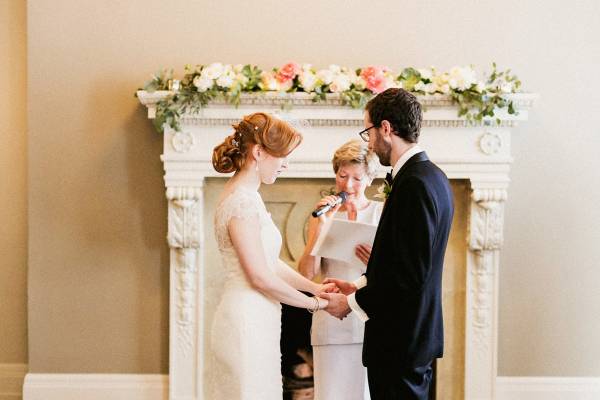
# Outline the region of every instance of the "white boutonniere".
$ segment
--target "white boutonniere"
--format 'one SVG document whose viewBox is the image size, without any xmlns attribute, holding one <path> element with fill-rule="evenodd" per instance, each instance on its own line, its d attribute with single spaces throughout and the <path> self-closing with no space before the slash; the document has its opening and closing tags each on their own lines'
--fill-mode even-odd
<svg viewBox="0 0 600 400">
<path fill-rule="evenodd" d="M 378 193 L 373 197 L 381 199 L 384 201 L 388 198 L 391 192 L 393 183 L 393 177 L 392 179 L 391 173 L 387 173 L 383 183 L 378 187 L 377 191 Z"/>
<path fill-rule="evenodd" d="M 392 185 L 390 184 L 386 181 L 384 181 L 384 183 L 380 185 L 377 189 L 377 194 L 374 195 L 375 198 L 378 198 L 383 200 L 384 201 L 388 198 L 390 193 L 391 193 Z"/>
</svg>

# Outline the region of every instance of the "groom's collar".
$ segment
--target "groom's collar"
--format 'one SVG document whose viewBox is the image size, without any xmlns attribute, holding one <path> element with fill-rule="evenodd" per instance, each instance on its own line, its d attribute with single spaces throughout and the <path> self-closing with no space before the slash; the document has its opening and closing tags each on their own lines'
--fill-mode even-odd
<svg viewBox="0 0 600 400">
<path fill-rule="evenodd" d="M 424 152 L 423 151 L 417 144 L 409 149 L 404 153 L 402 155 L 398 160 L 394 166 L 392 172 L 392 177 L 395 178 L 397 174 L 407 161 L 415 155 L 419 153 Z"/>
</svg>

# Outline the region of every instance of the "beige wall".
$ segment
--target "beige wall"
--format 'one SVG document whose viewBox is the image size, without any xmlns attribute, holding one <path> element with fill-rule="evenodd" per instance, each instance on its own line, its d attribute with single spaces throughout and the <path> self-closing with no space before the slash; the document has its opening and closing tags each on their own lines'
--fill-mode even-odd
<svg viewBox="0 0 600 400">
<path fill-rule="evenodd" d="M 25 2 L 20 0 L 0 0 L 0 139 L 0 228 L 0 363 L 27 363 L 27 300 L 26 293 L 27 265 L 27 156 L 26 101 L 26 9 Z"/>
<path fill-rule="evenodd" d="M 167 284 L 166 216 L 160 160 L 161 142 L 132 93 L 158 68 L 210 62 L 257 63 L 267 68 L 291 60 L 323 66 L 333 63 L 351 66 L 375 64 L 449 67 L 470 62 L 482 68 L 494 61 L 519 73 L 526 88 L 542 95 L 530 121 L 515 130 L 513 142 L 515 156 L 505 232 L 506 244 L 502 262 L 499 367 L 500 375 L 545 375 L 600 376 L 600 345 L 595 336 L 600 327 L 600 269 L 599 229 L 594 225 L 600 220 L 598 174 L 600 80 L 596 70 L 600 62 L 599 7 L 597 1 L 489 1 L 375 2 L 339 0 L 294 2 L 268 1 L 179 1 L 143 0 L 118 1 L 32 0 L 28 2 L 29 66 L 29 213 L 30 219 L 29 274 L 30 365 L 35 372 L 167 372 Z"/>
</svg>

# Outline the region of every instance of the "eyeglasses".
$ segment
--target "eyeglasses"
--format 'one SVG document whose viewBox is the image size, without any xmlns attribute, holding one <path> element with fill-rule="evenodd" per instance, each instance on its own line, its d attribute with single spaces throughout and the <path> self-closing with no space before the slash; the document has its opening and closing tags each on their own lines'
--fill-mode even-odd
<svg viewBox="0 0 600 400">
<path fill-rule="evenodd" d="M 369 126 L 371 127 L 366 128 L 358 133 L 358 134 L 365 142 L 369 142 L 369 130 L 376 127 L 376 125 Z"/>
</svg>

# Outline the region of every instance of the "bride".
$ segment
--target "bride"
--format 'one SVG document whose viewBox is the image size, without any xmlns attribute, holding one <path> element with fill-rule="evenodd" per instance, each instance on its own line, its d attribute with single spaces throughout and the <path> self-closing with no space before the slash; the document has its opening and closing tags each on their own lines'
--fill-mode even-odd
<svg viewBox="0 0 600 400">
<path fill-rule="evenodd" d="M 302 136 L 288 124 L 265 113 L 247 115 L 239 124 L 233 126 L 234 132 L 214 149 L 212 161 L 216 171 L 223 173 L 236 172 L 225 185 L 215 212 L 215 233 L 223 263 L 225 286 L 214 316 L 211 335 L 211 343 L 216 363 L 207 367 L 214 371 L 210 400 L 282 400 L 282 381 L 280 369 L 280 353 L 281 303 L 304 308 L 314 312 L 327 307 L 327 301 L 318 297 L 319 293 L 337 290 L 333 284 L 319 285 L 305 278 L 280 260 L 281 236 L 265 207 L 258 190 L 261 183 L 272 184 L 288 166 L 287 156 L 301 143 Z M 312 293 L 315 297 L 308 297 L 298 290 Z"/>
</svg>

